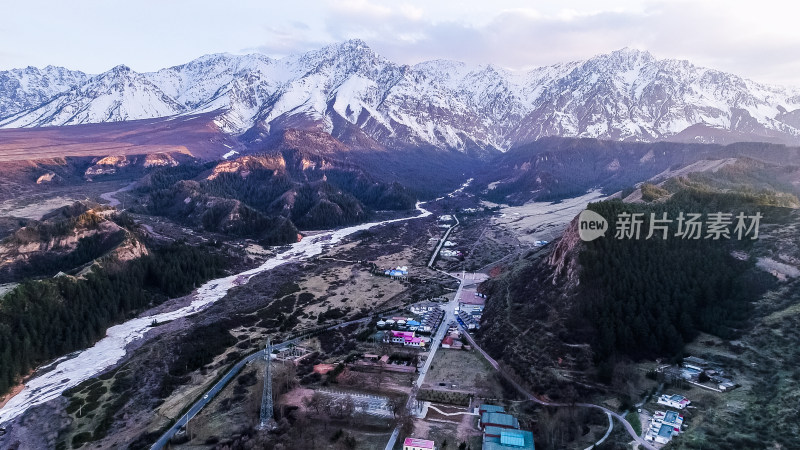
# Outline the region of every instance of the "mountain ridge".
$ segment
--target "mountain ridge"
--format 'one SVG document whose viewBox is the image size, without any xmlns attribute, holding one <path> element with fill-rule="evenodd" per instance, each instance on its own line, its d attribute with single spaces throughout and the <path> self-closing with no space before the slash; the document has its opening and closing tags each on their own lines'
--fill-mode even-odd
<svg viewBox="0 0 800 450">
<path fill-rule="evenodd" d="M 745 140 L 790 144 L 800 143 L 800 89 L 762 84 L 733 74 L 696 66 L 686 60 L 658 59 L 646 51 L 626 48 L 587 59 L 515 72 L 489 64 L 473 65 L 447 60 L 426 61 L 412 66 L 395 63 L 374 52 L 364 41 L 355 39 L 275 60 L 260 54 L 239 55 L 223 54 L 204 55 L 188 63 L 140 74 L 123 65 L 94 76 L 59 68 L 38 69 L 48 88 L 22 89 L 20 69 L 0 72 L 0 128 L 71 125 L 211 113 L 221 130 L 235 136 L 265 135 L 289 128 L 323 131 L 336 137 L 351 136 L 361 145 L 390 148 L 427 146 L 464 152 L 502 151 L 549 136 L 577 137 L 650 142 L 662 140 L 726 143 Z"/>
</svg>

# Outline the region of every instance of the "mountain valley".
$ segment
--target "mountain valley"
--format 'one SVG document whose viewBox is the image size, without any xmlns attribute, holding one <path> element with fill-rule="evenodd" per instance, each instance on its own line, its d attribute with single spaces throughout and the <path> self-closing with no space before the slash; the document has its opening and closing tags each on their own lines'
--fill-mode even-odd
<svg viewBox="0 0 800 450">
<path fill-rule="evenodd" d="M 261 55 L 211 54 L 180 65 L 142 74 L 124 65 L 96 75 L 51 66 L 0 71 L 0 416 L 0 448 L 147 448 L 206 449 L 288 448 L 400 449 L 398 436 L 425 435 L 443 448 L 482 448 L 485 437 L 474 411 L 489 404 L 506 409 L 543 449 L 663 449 L 796 448 L 798 316 L 800 272 L 800 89 L 762 84 L 730 74 L 628 48 L 584 60 L 521 71 L 442 60 L 406 65 L 391 62 L 357 39 L 277 59 Z M 658 217 L 731 213 L 727 238 L 685 239 L 678 219 L 644 237 Z M 664 393 L 693 399 L 672 441 L 662 446 L 647 437 Z M 583 241 L 580 215 L 586 209 L 606 220 L 603 237 Z M 757 239 L 736 239 L 735 215 L 753 219 Z M 273 391 L 272 428 L 260 427 L 266 387 Z M 627 218 L 641 217 L 642 238 L 623 240 Z M 693 377 L 686 362 L 707 362 Z M 276 370 L 267 385 L 264 361 Z M 263 358 L 268 339 L 275 353 Z"/>
</svg>

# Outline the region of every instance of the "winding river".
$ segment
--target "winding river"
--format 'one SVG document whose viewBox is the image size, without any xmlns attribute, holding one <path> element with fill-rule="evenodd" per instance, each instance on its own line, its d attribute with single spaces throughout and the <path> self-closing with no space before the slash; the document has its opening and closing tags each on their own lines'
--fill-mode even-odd
<svg viewBox="0 0 800 450">
<path fill-rule="evenodd" d="M 92 347 L 58 359 L 40 369 L 42 373 L 27 381 L 23 390 L 11 399 L 0 411 L 0 425 L 19 416 L 29 408 L 57 398 L 67 389 L 95 376 L 121 360 L 126 354 L 126 346 L 130 343 L 142 338 L 149 329 L 153 321 L 166 322 L 198 313 L 225 296 L 232 287 L 245 284 L 254 276 L 284 264 L 302 261 L 322 253 L 323 245 L 334 245 L 347 236 L 359 231 L 387 224 L 426 217 L 431 214 L 417 202 L 418 215 L 410 217 L 363 224 L 318 234 L 291 245 L 289 249 L 266 261 L 258 267 L 240 273 L 209 281 L 196 290 L 190 305 L 171 311 L 148 316 L 139 317 L 109 328 L 105 337 L 99 341 Z"/>
</svg>

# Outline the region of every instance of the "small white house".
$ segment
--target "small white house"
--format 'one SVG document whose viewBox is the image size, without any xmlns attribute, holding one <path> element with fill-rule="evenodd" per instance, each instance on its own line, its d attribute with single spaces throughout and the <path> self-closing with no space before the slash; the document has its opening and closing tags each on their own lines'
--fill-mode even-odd
<svg viewBox="0 0 800 450">
<path fill-rule="evenodd" d="M 683 409 L 690 404 L 692 404 L 690 400 L 680 395 L 669 395 L 665 394 L 660 396 L 656 403 L 679 409 Z"/>
</svg>

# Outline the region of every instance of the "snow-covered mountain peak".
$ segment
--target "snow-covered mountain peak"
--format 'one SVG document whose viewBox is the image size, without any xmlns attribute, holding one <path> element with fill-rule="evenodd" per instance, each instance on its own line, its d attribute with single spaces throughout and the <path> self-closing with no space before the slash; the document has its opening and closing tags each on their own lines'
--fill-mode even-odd
<svg viewBox="0 0 800 450">
<path fill-rule="evenodd" d="M 84 72 L 70 70 L 63 67 L 49 65 L 41 69 L 29 66 L 22 69 L 14 69 L 7 71 L 0 71 L 0 119 L 40 105 L 54 96 L 72 88 L 86 81 L 88 77 Z"/>
<path fill-rule="evenodd" d="M 0 126 L 9 127 L 75 124 L 214 112 L 217 124 L 228 133 L 256 136 L 291 128 L 324 130 L 341 139 L 353 139 L 361 145 L 371 141 L 388 148 L 421 145 L 466 151 L 506 148 L 550 135 L 653 141 L 681 135 L 684 130 L 714 130 L 718 140 L 720 133 L 783 142 L 800 142 L 800 90 L 761 84 L 732 74 L 696 66 L 685 60 L 660 60 L 648 52 L 629 47 L 584 60 L 514 71 L 490 64 L 475 65 L 446 60 L 427 61 L 410 66 L 396 63 L 378 54 L 362 40 L 355 39 L 275 60 L 261 54 L 237 55 L 223 53 L 202 56 L 184 64 L 142 74 L 122 65 L 92 77 L 58 67 L 30 68 L 0 72 Z"/>
</svg>

